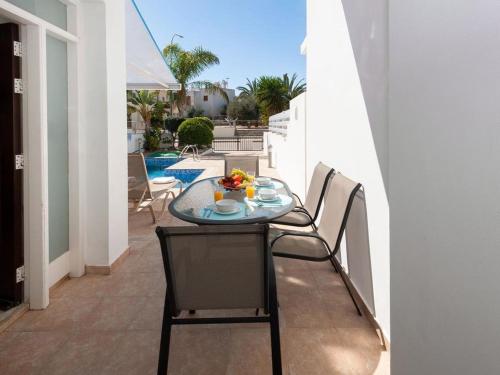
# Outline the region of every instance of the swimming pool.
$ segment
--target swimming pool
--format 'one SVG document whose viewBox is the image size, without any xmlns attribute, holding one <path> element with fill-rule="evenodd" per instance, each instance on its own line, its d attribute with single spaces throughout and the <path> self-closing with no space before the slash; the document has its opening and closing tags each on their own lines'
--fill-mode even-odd
<svg viewBox="0 0 500 375">
<path fill-rule="evenodd" d="M 170 167 L 175 164 L 183 160 L 184 158 L 179 159 L 176 155 L 176 157 L 151 157 L 149 156 L 145 158 L 145 160 L 146 166 L 149 173 L 149 169 L 154 170 L 158 169 L 163 171 L 163 169 Z"/>
<path fill-rule="evenodd" d="M 177 158 L 180 154 L 180 152 L 178 151 L 169 151 L 165 152 L 161 151 L 158 151 L 148 155 L 150 156 L 147 157 L 154 158 Z"/>
<path fill-rule="evenodd" d="M 158 177 L 167 177 L 171 176 L 176 178 L 182 181 L 183 187 L 189 186 L 205 169 L 166 169 L 168 168 L 182 160 L 183 159 L 164 157 L 147 157 L 145 159 L 148 176 L 151 179 Z"/>
</svg>

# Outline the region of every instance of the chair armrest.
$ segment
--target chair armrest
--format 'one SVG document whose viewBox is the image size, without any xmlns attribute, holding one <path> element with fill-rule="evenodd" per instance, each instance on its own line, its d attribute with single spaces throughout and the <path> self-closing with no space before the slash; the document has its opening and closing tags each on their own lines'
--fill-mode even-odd
<svg viewBox="0 0 500 375">
<path fill-rule="evenodd" d="M 290 236 L 305 237 L 315 238 L 321 241 L 326 247 L 330 253 L 332 253 L 331 249 L 327 241 L 316 232 L 311 232 L 291 231 L 284 231 L 277 235 L 271 242 L 270 246 L 271 250 L 274 245 L 277 241 L 278 240 L 286 236 Z"/>
<path fill-rule="evenodd" d="M 313 222 L 314 222 L 313 218 L 312 217 L 308 211 L 305 208 L 301 207 L 296 207 L 292 209 L 292 212 L 295 212 L 304 214 L 309 217 L 310 221 Z"/>
<path fill-rule="evenodd" d="M 295 196 L 298 201 L 300 205 L 300 207 L 303 207 L 303 204 L 300 198 L 297 194 L 292 192 L 292 195 Z M 296 207 L 299 208 L 299 206 Z"/>
<path fill-rule="evenodd" d="M 298 231 L 286 230 L 288 231 L 283 231 L 274 237 L 270 245 L 272 247 L 276 241 L 286 236 L 308 237 L 316 238 L 320 240 L 325 243 L 327 242 L 317 233 L 315 232 L 306 232 Z"/>
</svg>

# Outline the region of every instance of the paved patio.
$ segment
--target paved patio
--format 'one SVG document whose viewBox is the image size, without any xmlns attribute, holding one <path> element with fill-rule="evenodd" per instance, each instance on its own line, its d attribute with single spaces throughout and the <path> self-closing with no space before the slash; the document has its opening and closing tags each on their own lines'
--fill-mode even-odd
<svg viewBox="0 0 500 375">
<path fill-rule="evenodd" d="M 159 246 L 149 212 L 132 215 L 129 219 L 130 254 L 111 276 L 88 275 L 81 278 L 69 280 L 53 291 L 49 308 L 43 311 L 29 311 L 0 336 L 0 374 L 72 374 L 156 374 L 165 283 Z M 358 316 L 339 276 L 333 272 L 330 263 L 311 263 L 277 258 L 276 263 L 280 309 L 281 339 L 284 373 L 292 375 L 335 374 L 389 374 L 389 353 L 383 351 L 377 335 L 366 319 Z M 199 374 L 216 375 L 271 374 L 269 331 L 266 325 L 173 326 L 169 374 Z M 223 161 L 215 159 L 199 161 L 186 160 L 174 166 L 180 168 L 206 168 L 203 178 L 223 173 Z M 160 225 L 183 225 L 180 221 L 167 214 L 161 220 Z M 265 167 L 266 160 L 261 161 L 261 174 L 276 175 L 274 171 Z"/>
</svg>

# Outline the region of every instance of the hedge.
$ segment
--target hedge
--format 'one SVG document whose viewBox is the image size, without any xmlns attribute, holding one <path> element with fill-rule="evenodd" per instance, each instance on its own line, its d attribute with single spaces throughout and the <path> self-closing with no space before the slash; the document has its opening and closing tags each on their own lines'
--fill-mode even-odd
<svg viewBox="0 0 500 375">
<path fill-rule="evenodd" d="M 202 118 L 193 118 L 187 119 L 179 126 L 178 135 L 180 143 L 184 145 L 193 144 L 200 146 L 211 145 L 213 138 L 213 132 L 211 128 L 207 125 L 206 121 Z"/>
</svg>

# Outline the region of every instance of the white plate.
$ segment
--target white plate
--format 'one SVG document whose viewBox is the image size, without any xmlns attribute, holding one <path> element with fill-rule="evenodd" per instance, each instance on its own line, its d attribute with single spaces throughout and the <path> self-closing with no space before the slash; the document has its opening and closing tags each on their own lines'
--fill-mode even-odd
<svg viewBox="0 0 500 375">
<path fill-rule="evenodd" d="M 279 200 L 281 200 L 279 195 L 276 195 L 274 198 L 270 199 L 265 199 L 261 197 L 259 196 L 261 195 L 257 195 L 257 200 L 261 201 L 262 202 L 275 202 Z"/>
<path fill-rule="evenodd" d="M 255 182 L 254 181 L 255 185 L 262 187 L 268 187 L 273 185 L 273 181 L 271 180 L 269 183 L 265 184 L 260 183 L 256 181 Z"/>
<path fill-rule="evenodd" d="M 213 209 L 213 212 L 217 214 L 224 215 L 230 215 L 235 214 L 241 211 L 241 207 L 239 206 L 238 206 L 234 209 L 230 211 L 226 211 L 224 212 L 220 211 L 216 208 Z"/>
</svg>

